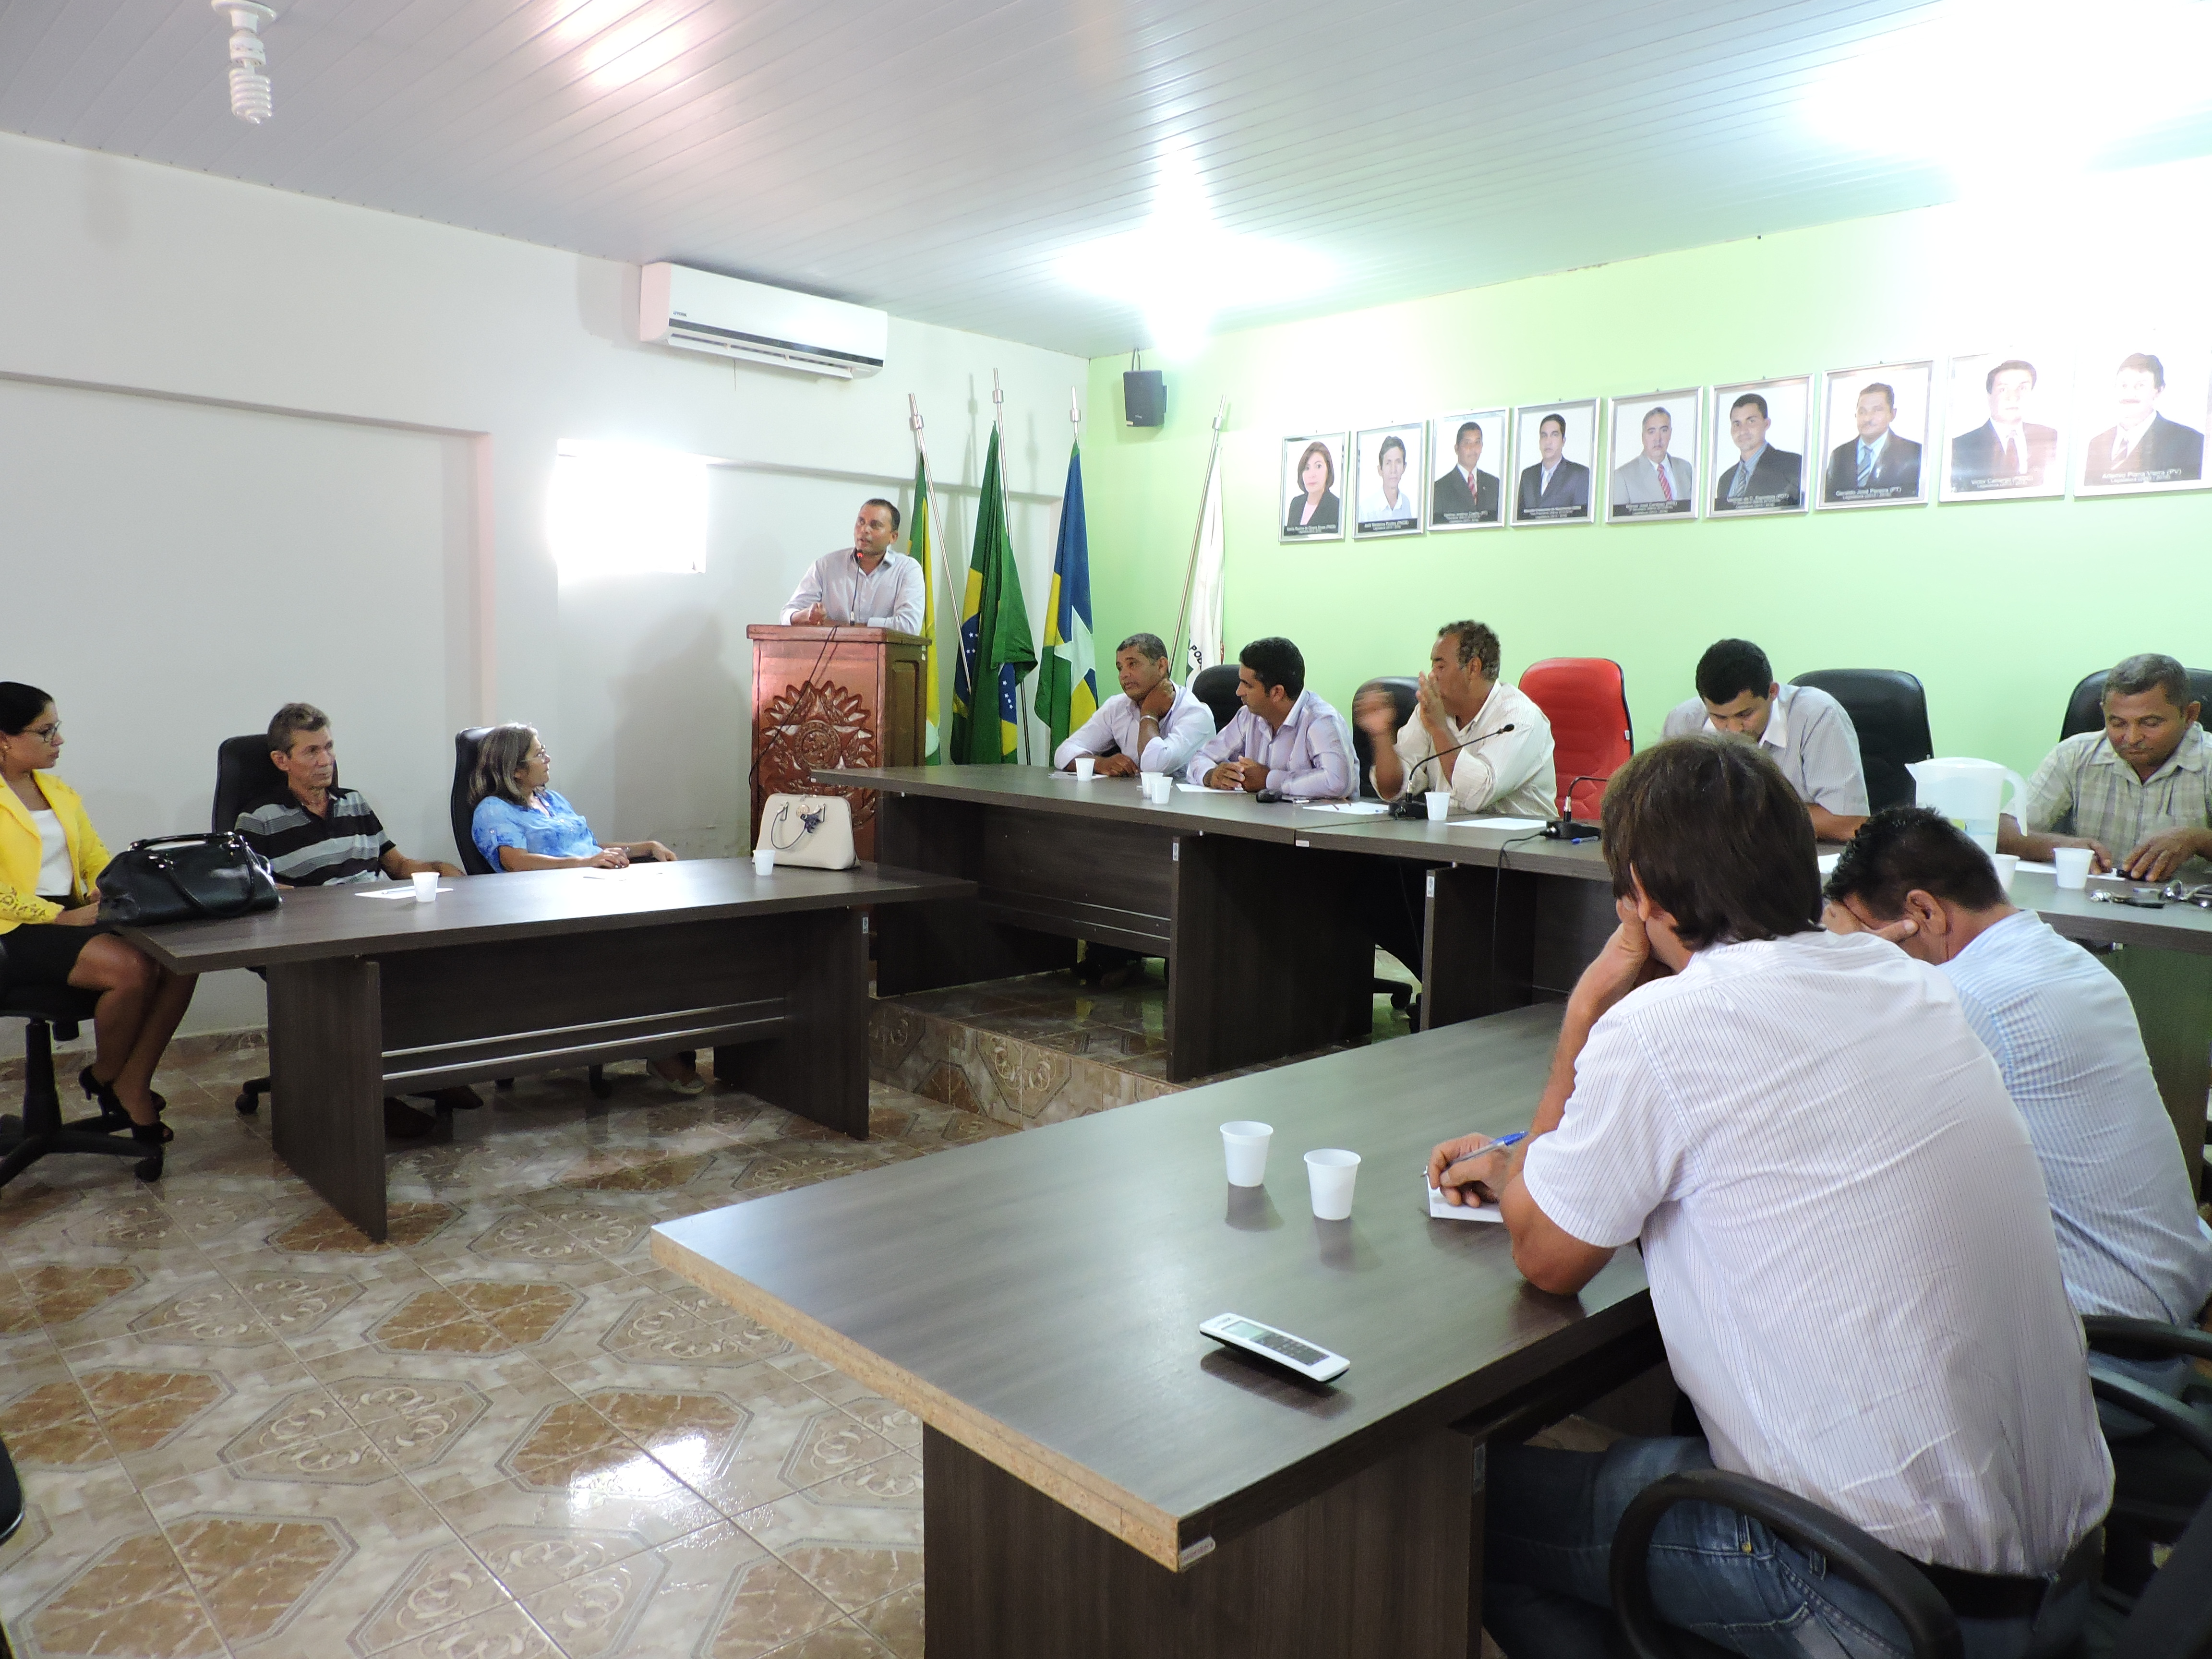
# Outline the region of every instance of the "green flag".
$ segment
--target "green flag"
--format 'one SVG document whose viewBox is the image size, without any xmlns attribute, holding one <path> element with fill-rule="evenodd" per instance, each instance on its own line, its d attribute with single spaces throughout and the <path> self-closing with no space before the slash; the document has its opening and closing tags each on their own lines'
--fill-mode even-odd
<svg viewBox="0 0 2212 1659">
<path fill-rule="evenodd" d="M 1001 483 L 999 434 L 994 427 L 989 443 L 978 507 L 977 526 L 961 617 L 962 654 L 956 668 L 951 759 L 957 763 L 1013 763 L 1018 758 L 1020 723 L 1019 681 L 1037 662 L 1012 553 Z"/>
</svg>

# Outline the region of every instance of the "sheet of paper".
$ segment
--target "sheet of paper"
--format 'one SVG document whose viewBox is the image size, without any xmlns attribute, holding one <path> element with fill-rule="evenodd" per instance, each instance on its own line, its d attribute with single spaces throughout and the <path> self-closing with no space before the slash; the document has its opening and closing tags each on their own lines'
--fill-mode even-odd
<svg viewBox="0 0 2212 1659">
<path fill-rule="evenodd" d="M 628 868 L 586 867 L 581 873 L 586 879 L 619 879 L 628 875 Z"/>
<path fill-rule="evenodd" d="M 1437 1219 L 1459 1221 L 1503 1222 L 1502 1210 L 1496 1205 L 1452 1205 L 1439 1188 L 1428 1185 L 1425 1168 L 1424 1169 L 1424 1183 L 1431 1217 Z"/>
<path fill-rule="evenodd" d="M 1819 856 L 1817 860 L 1819 873 L 1824 878 L 1832 874 L 1840 859 L 1841 854 L 1831 854 Z"/>
<path fill-rule="evenodd" d="M 1233 787 L 1218 788 L 1179 781 L 1175 786 L 1177 791 L 1187 793 L 1247 793 Z"/>
<path fill-rule="evenodd" d="M 414 899 L 414 893 L 411 884 L 407 885 L 378 888 L 356 893 L 356 897 L 392 901 Z M 452 889 L 441 886 L 436 890 L 448 893 Z"/>
<path fill-rule="evenodd" d="M 1382 816 L 1387 814 L 1389 808 L 1385 803 L 1355 801 L 1352 802 L 1300 802 L 1302 810 L 1332 812 L 1354 816 Z"/>
<path fill-rule="evenodd" d="M 1456 830 L 1492 830 L 1523 832 L 1540 830 L 1547 820 L 1509 817 L 1485 817 L 1469 819 L 1451 820 L 1446 827 Z"/>
</svg>

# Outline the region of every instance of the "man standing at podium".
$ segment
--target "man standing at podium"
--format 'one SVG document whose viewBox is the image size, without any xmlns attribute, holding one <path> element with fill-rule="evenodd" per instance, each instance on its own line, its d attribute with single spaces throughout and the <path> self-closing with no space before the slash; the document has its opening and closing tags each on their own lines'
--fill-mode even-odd
<svg viewBox="0 0 2212 1659">
<path fill-rule="evenodd" d="M 888 500 L 872 498 L 862 504 L 854 525 L 853 546 L 824 555 L 810 567 L 781 616 L 783 623 L 807 625 L 862 625 L 917 635 L 921 630 L 925 610 L 925 580 L 919 562 L 891 549 L 901 522 L 898 508 Z"/>
</svg>

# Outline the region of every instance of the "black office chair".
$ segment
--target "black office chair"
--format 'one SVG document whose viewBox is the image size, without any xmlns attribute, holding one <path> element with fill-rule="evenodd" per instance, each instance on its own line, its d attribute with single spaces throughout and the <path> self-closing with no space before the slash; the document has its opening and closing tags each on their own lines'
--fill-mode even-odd
<svg viewBox="0 0 2212 1659">
<path fill-rule="evenodd" d="M 274 766 L 265 733 L 253 733 L 226 738 L 219 746 L 210 826 L 216 834 L 234 831 L 239 814 L 252 803 L 284 787 L 284 775 Z M 270 1079 L 265 1075 L 246 1079 L 233 1105 L 240 1115 L 258 1113 L 260 1097 L 270 1091 Z"/>
<path fill-rule="evenodd" d="M 1217 732 L 1225 727 L 1243 707 L 1237 693 L 1239 672 L 1236 664 L 1218 664 L 1201 670 L 1189 683 L 1191 693 L 1209 708 L 1213 715 Z"/>
<path fill-rule="evenodd" d="M 1617 1526 L 1610 1556 L 1609 1588 L 1618 1632 L 1633 1659 L 1711 1659 L 1729 1650 L 1660 1622 L 1648 1578 L 1650 1547 L 1663 1514 L 1679 1502 L 1708 1503 L 1757 1519 L 1799 1550 L 1824 1555 L 1831 1569 L 1878 1597 L 1897 1615 L 1917 1659 L 1957 1659 L 1961 1646 L 1954 1613 L 1933 1585 L 1908 1559 L 1818 1505 L 1748 1476 L 1715 1469 L 1668 1476 L 1638 1494 Z M 2100 1591 L 2087 1632 L 2067 1659 L 2196 1659 L 2212 1642 L 2212 1499 L 2199 1504 L 2163 1565 L 2133 1598 Z M 2151 1420 L 2203 1455 L 2212 1457 L 2212 1425 L 2170 1397 L 2137 1382 L 2092 1375 L 2096 1396 Z"/>
<path fill-rule="evenodd" d="M 164 1165 L 161 1146 L 135 1140 L 129 1133 L 129 1120 L 105 1114 L 64 1123 L 52 1057 L 52 1040 L 73 1041 L 94 1012 L 98 994 L 69 988 L 10 987 L 7 981 L 5 935 L 0 935 L 0 1017 L 27 1021 L 24 1109 L 22 1117 L 0 1116 L 0 1188 L 40 1159 L 51 1155 L 94 1153 L 137 1158 L 133 1173 L 143 1181 L 159 1180 Z"/>
<path fill-rule="evenodd" d="M 1871 811 L 1916 802 L 1916 785 L 1905 765 L 1933 757 L 1924 689 L 1915 676 L 1899 670 L 1832 670 L 1812 672 L 1795 677 L 1791 684 L 1824 690 L 1843 706 L 1856 732 Z"/>
<path fill-rule="evenodd" d="M 2101 701 L 2108 671 L 2100 671 L 2084 678 L 2071 693 L 2062 726 L 2060 740 L 2087 732 L 2102 731 L 2105 726 Z M 2191 668 L 2187 671 L 2191 683 L 2193 699 L 2212 711 L 2212 671 Z"/>
<path fill-rule="evenodd" d="M 2112 1440 L 2109 1444 L 2115 1471 L 2114 1498 L 2108 1525 L 2106 1581 L 2131 1593 L 2149 1578 L 2154 1549 L 2176 1542 L 2212 1492 L 2212 1461 L 2195 1448 L 2198 1443 L 2163 1430 Z M 2179 1328 L 2159 1322 L 2094 1315 L 2082 1321 L 2090 1349 L 2121 1358 L 2139 1360 L 2184 1356 L 2212 1360 L 2212 1333 Z M 2212 1438 L 2212 1384 L 2193 1382 L 2183 1403 Z"/>
<path fill-rule="evenodd" d="M 471 787 L 482 744 L 493 728 L 480 726 L 464 729 L 455 736 L 455 766 L 449 800 L 449 816 L 457 852 L 463 870 L 471 876 L 498 874 L 474 842 L 472 833 L 473 799 Z M 612 1086 L 605 1077 L 603 1066 L 594 1065 L 587 1068 L 587 1085 L 594 1098 L 605 1099 L 612 1094 Z M 514 1088 L 512 1077 L 495 1079 L 495 1088 L 505 1092 Z"/>
<path fill-rule="evenodd" d="M 1389 694 L 1395 706 L 1394 729 L 1401 728 L 1413 716 L 1419 697 L 1419 679 L 1409 677 L 1377 677 L 1364 683 L 1355 695 L 1354 708 L 1369 690 L 1378 690 Z M 1352 738 L 1358 772 L 1358 793 L 1364 799 L 1377 799 L 1370 776 L 1375 755 L 1372 739 L 1355 721 L 1352 726 Z"/>
</svg>

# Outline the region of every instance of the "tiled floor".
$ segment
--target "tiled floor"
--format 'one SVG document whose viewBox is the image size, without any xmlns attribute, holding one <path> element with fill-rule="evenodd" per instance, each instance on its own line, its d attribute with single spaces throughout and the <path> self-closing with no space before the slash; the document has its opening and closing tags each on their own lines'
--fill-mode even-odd
<svg viewBox="0 0 2212 1659">
<path fill-rule="evenodd" d="M 982 1118 L 878 1086 L 874 1139 L 854 1144 L 730 1091 L 684 1101 L 633 1073 L 603 1105 L 574 1076 L 525 1082 L 392 1161 L 392 1240 L 374 1247 L 310 1194 L 269 1152 L 266 1118 L 238 1119 L 229 1098 L 266 1055 L 250 1048 L 163 1073 L 177 1136 L 159 1187 L 142 1188 L 118 1160 L 50 1160 L 0 1193 L 0 1427 L 23 1475 L 30 1516 L 0 1554 L 0 1615 L 20 1654 L 514 1659 L 696 1654 L 706 1659 L 876 1659 L 921 1654 L 920 1429 L 915 1419 L 653 1266 L 646 1243 L 653 1222 L 1003 1132 Z"/>
</svg>

